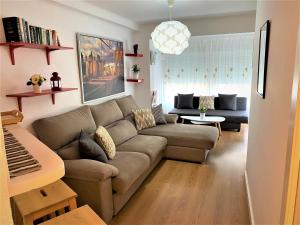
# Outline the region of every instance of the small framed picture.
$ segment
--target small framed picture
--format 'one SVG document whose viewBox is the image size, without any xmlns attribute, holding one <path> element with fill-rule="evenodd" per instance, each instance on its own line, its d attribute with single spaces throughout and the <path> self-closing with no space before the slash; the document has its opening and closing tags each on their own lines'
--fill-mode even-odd
<svg viewBox="0 0 300 225">
<path fill-rule="evenodd" d="M 260 29 L 259 51 L 258 66 L 258 71 L 257 88 L 257 92 L 263 99 L 265 98 L 266 84 L 267 67 L 268 61 L 269 41 L 270 31 L 270 22 L 268 19 Z"/>
</svg>

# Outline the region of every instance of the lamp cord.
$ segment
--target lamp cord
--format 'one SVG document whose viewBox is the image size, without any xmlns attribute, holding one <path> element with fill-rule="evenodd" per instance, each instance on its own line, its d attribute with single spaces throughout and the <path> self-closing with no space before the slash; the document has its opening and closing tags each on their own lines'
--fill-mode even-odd
<svg viewBox="0 0 300 225">
<path fill-rule="evenodd" d="M 172 9 L 174 5 L 174 0 L 168 0 L 169 15 L 169 19 L 171 22 L 172 18 Z"/>
<path fill-rule="evenodd" d="M 172 18 L 172 7 L 169 7 L 169 19 L 171 22 Z"/>
</svg>

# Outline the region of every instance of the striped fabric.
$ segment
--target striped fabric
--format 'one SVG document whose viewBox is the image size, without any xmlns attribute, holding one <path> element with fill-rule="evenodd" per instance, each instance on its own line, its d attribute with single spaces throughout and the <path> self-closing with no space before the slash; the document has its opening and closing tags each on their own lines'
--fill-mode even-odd
<svg viewBox="0 0 300 225">
<path fill-rule="evenodd" d="M 33 157 L 18 141 L 7 129 L 3 128 L 5 147 L 8 165 L 9 173 L 11 178 L 26 174 L 32 172 L 37 171 L 41 169 L 41 166 L 37 160 L 33 158 Z"/>
</svg>

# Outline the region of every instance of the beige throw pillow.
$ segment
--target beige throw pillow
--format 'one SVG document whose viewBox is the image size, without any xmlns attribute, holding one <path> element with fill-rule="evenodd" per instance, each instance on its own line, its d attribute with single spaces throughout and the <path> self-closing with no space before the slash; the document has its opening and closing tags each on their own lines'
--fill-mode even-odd
<svg viewBox="0 0 300 225">
<path fill-rule="evenodd" d="M 155 119 L 152 113 L 151 109 L 137 109 L 132 111 L 134 116 L 135 121 L 137 129 L 140 130 L 147 128 L 153 127 L 156 126 Z"/>
<path fill-rule="evenodd" d="M 95 136 L 95 138 L 98 144 L 102 147 L 109 159 L 113 159 L 116 153 L 116 147 L 113 140 L 107 130 L 103 126 L 99 126 L 96 131 Z"/>
<path fill-rule="evenodd" d="M 200 96 L 199 104 L 199 108 L 203 107 L 207 107 L 205 108 L 213 110 L 215 109 L 214 104 L 214 98 L 216 97 L 212 96 Z"/>
</svg>

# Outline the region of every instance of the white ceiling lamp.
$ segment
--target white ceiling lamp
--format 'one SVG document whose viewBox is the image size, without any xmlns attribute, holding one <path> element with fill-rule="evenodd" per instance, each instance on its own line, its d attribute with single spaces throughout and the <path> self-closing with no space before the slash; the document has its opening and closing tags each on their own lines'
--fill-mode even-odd
<svg viewBox="0 0 300 225">
<path fill-rule="evenodd" d="M 167 54 L 173 54 L 180 55 L 189 45 L 188 41 L 191 35 L 190 31 L 189 31 L 187 26 L 182 23 L 178 21 L 172 20 L 171 13 L 172 13 L 172 9 L 174 5 L 174 0 L 168 0 L 169 14 L 170 20 L 165 22 L 160 23 L 154 30 L 151 35 L 154 47 L 160 51 L 161 52 Z"/>
</svg>

